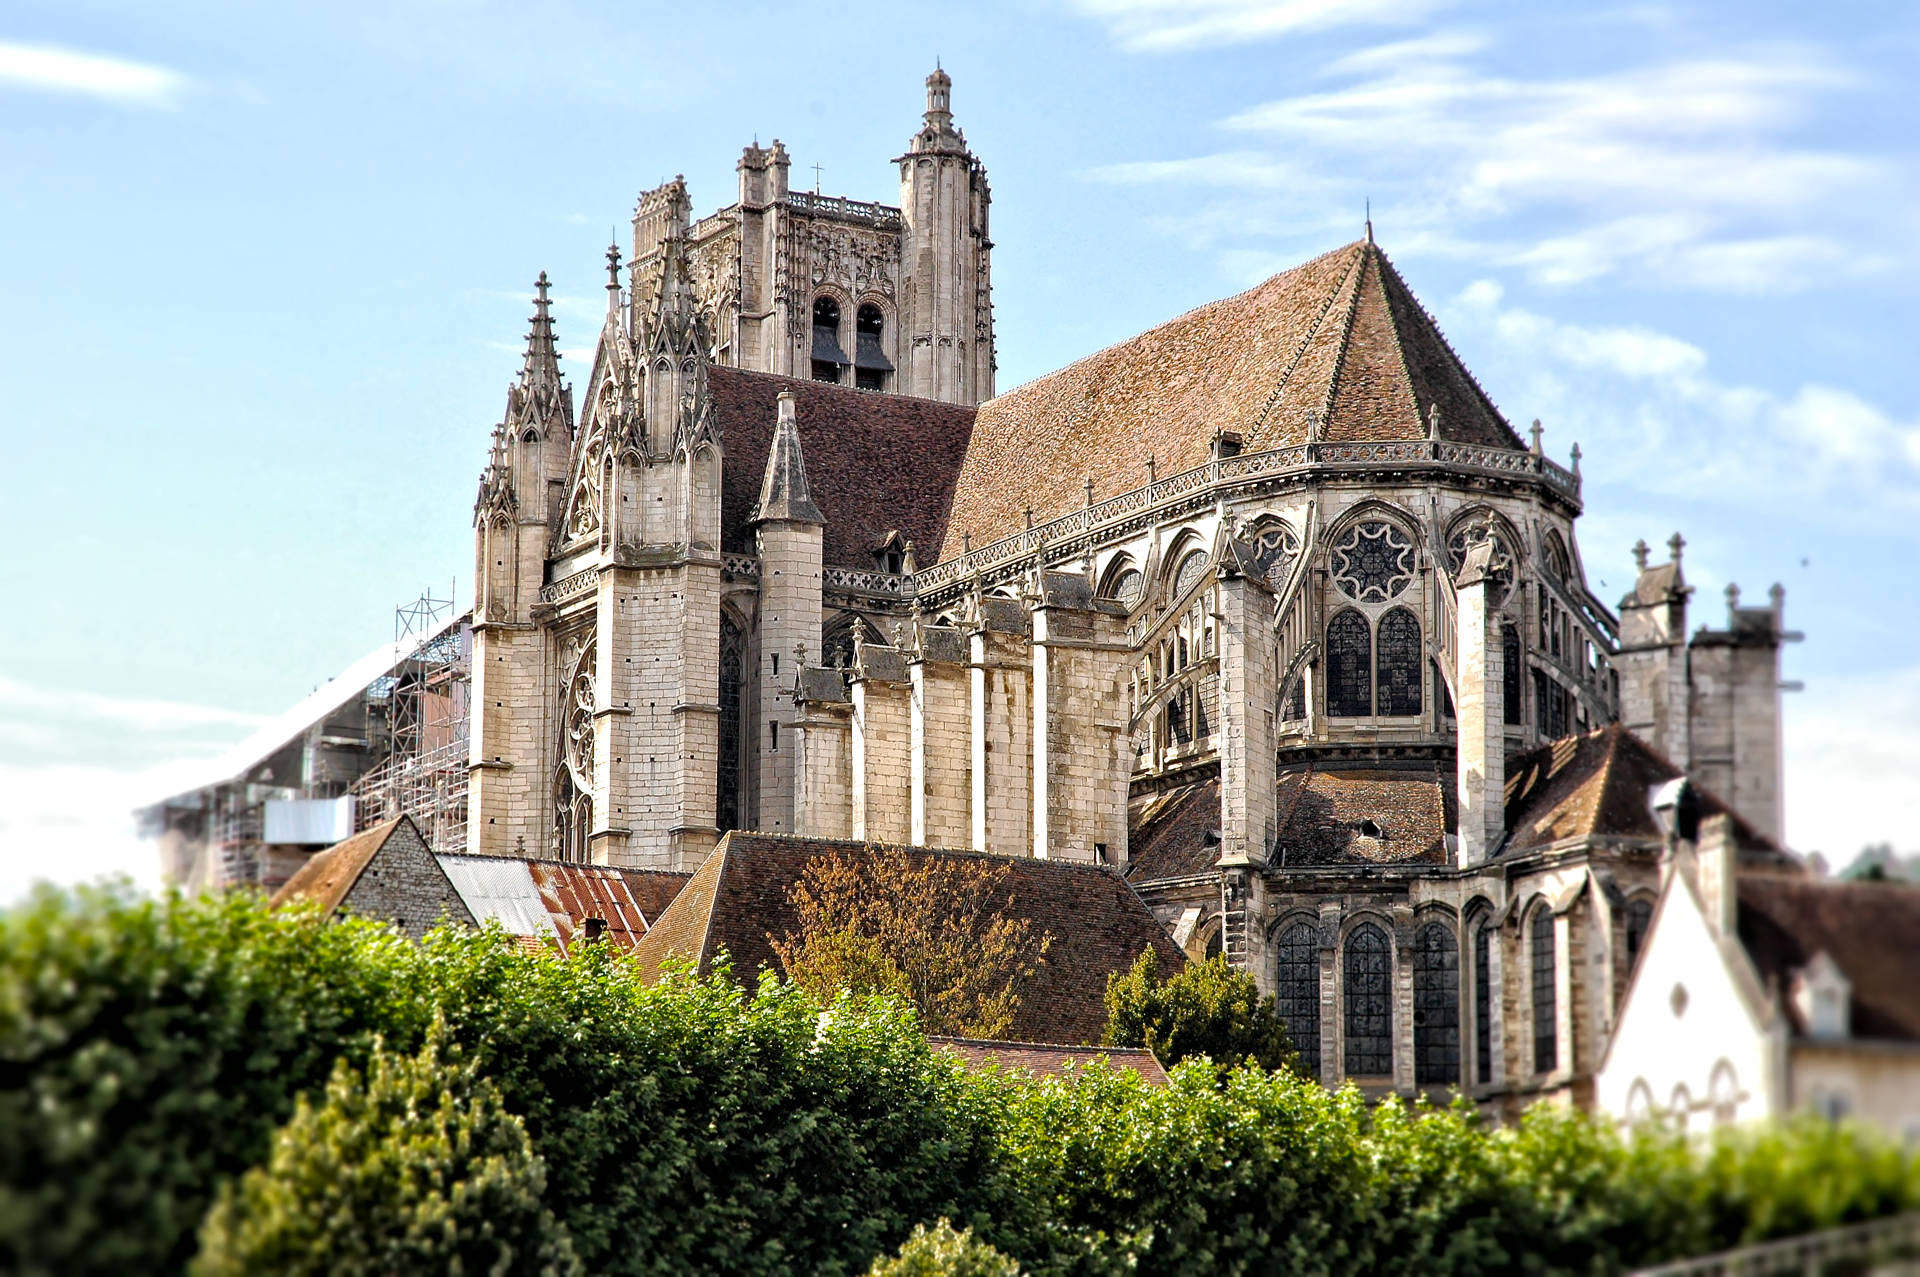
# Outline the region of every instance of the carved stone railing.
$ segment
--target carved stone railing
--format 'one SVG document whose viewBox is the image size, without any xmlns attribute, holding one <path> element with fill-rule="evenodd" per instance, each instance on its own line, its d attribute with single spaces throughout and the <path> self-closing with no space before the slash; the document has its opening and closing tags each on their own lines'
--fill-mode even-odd
<svg viewBox="0 0 1920 1277">
<path fill-rule="evenodd" d="M 1179 505 L 1197 493 L 1250 485 L 1275 476 L 1303 474 L 1319 467 L 1334 469 L 1351 465 L 1410 465 L 1459 473 L 1534 478 L 1578 504 L 1580 477 L 1533 452 L 1424 440 L 1377 443 L 1328 443 L 1300 444 L 1218 460 L 1055 518 L 919 572 L 912 583 L 917 594 L 928 595 L 1012 564 L 1029 561 L 1044 550 L 1092 534 L 1145 513 Z"/>
<path fill-rule="evenodd" d="M 897 227 L 901 221 L 901 212 L 899 208 L 871 202 L 859 201 L 804 192 L 790 192 L 787 198 L 788 205 L 796 210 L 815 215 L 821 215 L 878 226 Z"/>
<path fill-rule="evenodd" d="M 712 235 L 733 229 L 738 223 L 738 205 L 720 211 L 691 224 L 687 233 L 688 242 L 696 243 Z"/>
<path fill-rule="evenodd" d="M 893 599 L 907 599 L 913 596 L 914 577 L 909 575 L 829 566 L 823 569 L 824 586 Z"/>
<path fill-rule="evenodd" d="M 722 554 L 722 570 L 725 575 L 739 579 L 759 580 L 761 574 L 761 564 L 759 559 L 752 556 L 736 554 Z"/>
<path fill-rule="evenodd" d="M 587 568 L 560 579 L 543 587 L 538 593 L 538 602 L 543 605 L 557 605 L 592 590 L 598 581 L 599 568 Z"/>
</svg>

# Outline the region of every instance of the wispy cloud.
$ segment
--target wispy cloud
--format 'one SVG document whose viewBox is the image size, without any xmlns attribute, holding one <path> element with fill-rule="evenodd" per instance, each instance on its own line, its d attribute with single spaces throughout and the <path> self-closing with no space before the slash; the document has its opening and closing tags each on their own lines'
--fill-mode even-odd
<svg viewBox="0 0 1920 1277">
<path fill-rule="evenodd" d="M 267 716 L 206 705 L 159 699 L 115 697 L 76 690 L 33 687 L 0 675 L 0 719 L 15 719 L 23 714 L 47 717 L 72 724 L 94 724 L 146 732 L 174 732 L 208 727 L 252 729 L 266 723 Z"/>
<path fill-rule="evenodd" d="M 1786 700 L 1787 838 L 1796 849 L 1821 851 L 1833 867 L 1845 866 L 1863 846 L 1890 841 L 1901 852 L 1920 850 L 1920 789 L 1911 782 L 1920 772 L 1920 664 L 1864 677 L 1825 679 L 1809 687 L 1808 693 Z"/>
<path fill-rule="evenodd" d="M 193 84 L 189 77 L 172 69 L 112 56 L 55 46 L 0 41 L 0 87 L 86 96 L 123 105 L 142 107 L 172 107 Z"/>
<path fill-rule="evenodd" d="M 1105 24 L 1111 36 L 1126 49 L 1143 52 L 1165 52 L 1255 42 L 1298 32 L 1357 25 L 1394 25 L 1414 22 L 1441 7 L 1445 0 L 1074 0 L 1077 10 Z"/>
</svg>

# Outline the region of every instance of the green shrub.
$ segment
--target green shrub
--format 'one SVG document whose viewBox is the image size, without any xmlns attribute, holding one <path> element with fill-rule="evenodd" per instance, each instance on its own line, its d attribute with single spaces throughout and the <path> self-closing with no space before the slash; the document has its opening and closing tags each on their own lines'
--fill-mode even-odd
<svg viewBox="0 0 1920 1277">
<path fill-rule="evenodd" d="M 1128 973 L 1110 975 L 1106 993 L 1108 1020 L 1104 1041 L 1110 1045 L 1147 1047 L 1167 1068 L 1193 1056 L 1206 1055 L 1225 1071 L 1249 1061 L 1269 1070 L 1289 1065 L 1295 1059 L 1273 997 L 1261 995 L 1251 975 L 1229 968 L 1223 955 L 1188 964 L 1170 979 L 1159 979 L 1157 954 L 1150 948 L 1143 952 Z"/>
<path fill-rule="evenodd" d="M 931 1229 L 919 1224 L 894 1256 L 876 1259 L 869 1271 L 869 1277 L 1023 1277 L 1019 1265 L 994 1247 L 973 1237 L 971 1230 L 955 1231 L 943 1217 Z"/>
<path fill-rule="evenodd" d="M 545 1172 L 519 1120 L 504 1111 L 497 1090 L 467 1066 L 444 1059 L 438 1032 L 417 1056 L 394 1055 L 376 1047 L 364 1078 L 343 1059 L 337 1063 L 320 1106 L 302 1096 L 290 1121 L 275 1137 L 270 1160 L 221 1194 L 201 1231 L 201 1252 L 191 1268 L 196 1277 L 236 1277 L 269 1272 L 290 1277 L 421 1272 L 568 1277 L 581 1271 L 565 1231 L 542 1202 Z"/>
</svg>

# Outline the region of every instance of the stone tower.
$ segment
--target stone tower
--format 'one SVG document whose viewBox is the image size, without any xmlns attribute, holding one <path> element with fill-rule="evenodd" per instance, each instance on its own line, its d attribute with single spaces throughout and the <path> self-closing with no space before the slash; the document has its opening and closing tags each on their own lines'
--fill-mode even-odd
<svg viewBox="0 0 1920 1277">
<path fill-rule="evenodd" d="M 985 170 L 951 120 L 951 77 L 939 68 L 927 78 L 927 105 L 923 126 L 901 158 L 902 274 L 901 324 L 908 342 L 901 390 L 907 394 L 956 402 L 983 402 L 994 394 L 994 360 L 990 286 L 989 191 Z"/>
</svg>

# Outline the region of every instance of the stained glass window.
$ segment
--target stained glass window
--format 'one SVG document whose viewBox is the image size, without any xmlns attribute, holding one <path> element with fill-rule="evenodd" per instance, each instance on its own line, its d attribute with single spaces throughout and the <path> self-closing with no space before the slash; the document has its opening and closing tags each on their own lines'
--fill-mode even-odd
<svg viewBox="0 0 1920 1277">
<path fill-rule="evenodd" d="M 1474 932 L 1474 997 L 1476 1078 L 1480 1084 L 1489 1084 L 1492 1079 L 1492 1035 L 1493 1013 L 1491 960 L 1492 954 L 1492 927 L 1483 921 Z"/>
<path fill-rule="evenodd" d="M 1390 946 L 1385 933 L 1373 923 L 1362 923 L 1348 934 L 1343 956 L 1345 1031 L 1345 1072 L 1352 1076 L 1380 1076 L 1392 1074 L 1392 1019 Z"/>
<path fill-rule="evenodd" d="M 1298 1055 L 1297 1069 L 1307 1076 L 1318 1078 L 1320 1073 L 1320 954 L 1318 930 L 1312 923 L 1301 920 L 1283 932 L 1278 943 L 1277 1009 L 1285 1024 L 1291 1044 Z"/>
<path fill-rule="evenodd" d="M 1181 562 L 1174 578 L 1173 593 L 1175 599 L 1181 598 L 1197 582 L 1208 567 L 1208 556 L 1203 551 L 1194 551 L 1186 556 Z"/>
<path fill-rule="evenodd" d="M 1531 942 L 1532 1002 L 1535 1072 L 1549 1073 L 1558 1065 L 1555 932 L 1553 911 L 1543 905 L 1535 911 L 1532 922 Z"/>
<path fill-rule="evenodd" d="M 1420 624 L 1414 614 L 1406 608 L 1393 608 L 1379 622 L 1376 658 L 1376 694 L 1377 712 L 1382 716 L 1410 716 L 1422 713 L 1422 678 L 1424 663 L 1421 651 Z"/>
<path fill-rule="evenodd" d="M 1485 531 L 1485 522 L 1483 518 L 1466 520 L 1449 538 L 1447 549 L 1450 569 L 1456 578 L 1461 572 L 1468 549 L 1480 541 Z M 1511 544 L 1503 533 L 1496 530 L 1493 536 L 1495 545 L 1494 572 L 1497 588 L 1492 592 L 1495 602 L 1503 600 L 1513 585 L 1515 556 Z"/>
<path fill-rule="evenodd" d="M 1400 594 L 1412 580 L 1415 570 L 1414 546 L 1403 531 L 1391 523 L 1375 520 L 1360 522 L 1349 529 L 1334 546 L 1331 554 L 1334 580 L 1340 591 L 1348 597 L 1363 602 L 1384 602 Z"/>
<path fill-rule="evenodd" d="M 1128 567 L 1112 578 L 1109 589 L 1109 596 L 1131 609 L 1138 601 L 1143 590 L 1144 578 L 1138 569 Z"/>
<path fill-rule="evenodd" d="M 716 798 L 716 820 L 719 830 L 723 833 L 740 825 L 739 797 L 740 791 L 741 708 L 744 659 L 744 639 L 739 627 L 724 614 L 720 623 L 718 766 Z"/>
<path fill-rule="evenodd" d="M 1306 676 L 1303 670 L 1294 680 L 1285 699 L 1282 717 L 1283 721 L 1292 722 L 1300 721 L 1306 719 Z"/>
<path fill-rule="evenodd" d="M 1298 541 L 1289 527 L 1278 523 L 1266 523 L 1258 526 L 1252 535 L 1254 564 L 1265 580 L 1277 591 L 1284 586 L 1298 554 Z"/>
<path fill-rule="evenodd" d="M 1630 901 L 1626 909 L 1625 934 L 1629 972 L 1635 969 L 1650 926 L 1653 912 L 1653 903 L 1643 898 Z"/>
<path fill-rule="evenodd" d="M 1509 625 L 1502 628 L 1503 675 L 1503 719 L 1506 724 L 1519 725 L 1523 723 L 1521 668 L 1522 661 L 1519 637 L 1515 628 Z"/>
<path fill-rule="evenodd" d="M 1336 615 L 1328 626 L 1326 650 L 1327 688 L 1327 714 L 1334 716 L 1367 716 L 1372 712 L 1371 693 L 1371 637 L 1365 616 L 1349 608 Z"/>
<path fill-rule="evenodd" d="M 1422 1085 L 1451 1085 L 1460 1082 L 1460 1024 L 1458 950 L 1451 929 L 1438 922 L 1426 924 L 1418 934 L 1414 951 L 1414 1039 L 1416 1083 Z"/>
</svg>

